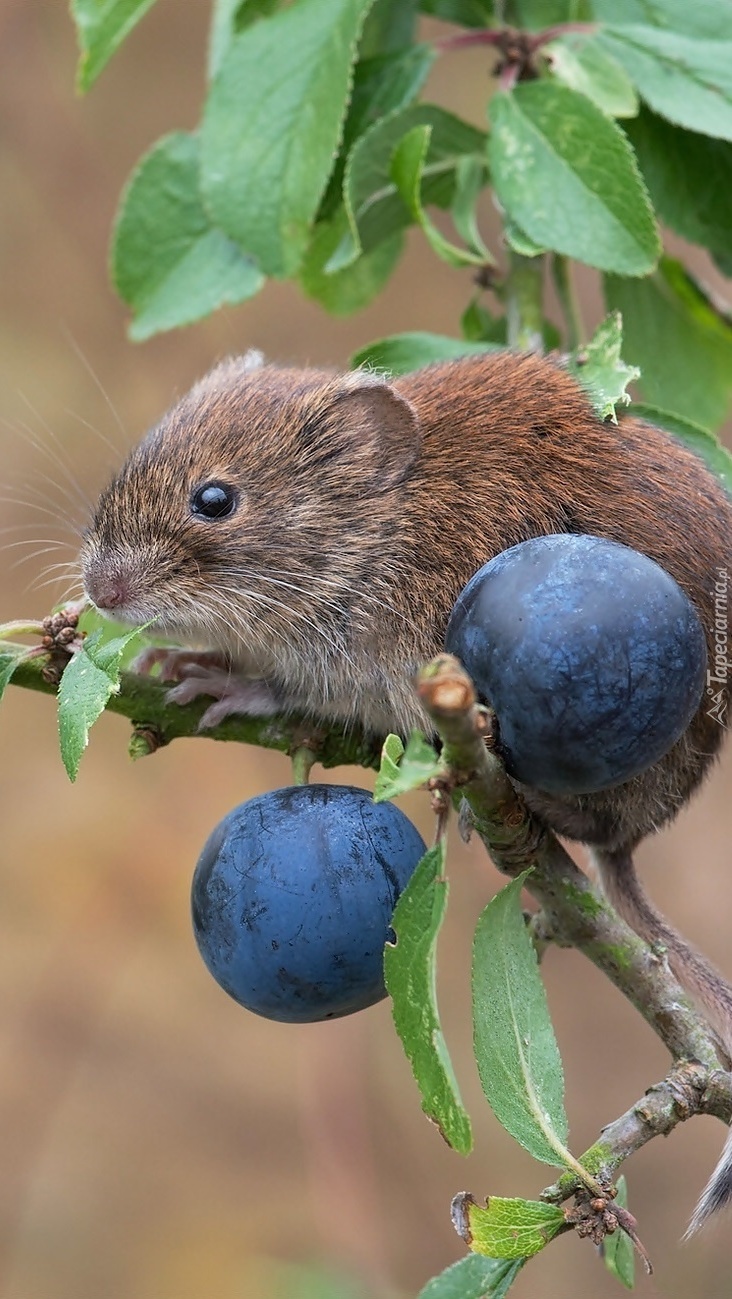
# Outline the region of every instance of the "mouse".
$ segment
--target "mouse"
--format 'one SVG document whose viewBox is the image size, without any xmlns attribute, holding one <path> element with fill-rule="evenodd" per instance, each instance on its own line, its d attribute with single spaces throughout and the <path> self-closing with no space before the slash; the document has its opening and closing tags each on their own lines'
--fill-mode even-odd
<svg viewBox="0 0 732 1299">
<path fill-rule="evenodd" d="M 257 351 L 227 359 L 210 371 L 150 430 L 102 492 L 82 546 L 81 565 L 86 597 L 104 614 L 134 625 L 147 623 L 188 649 L 151 649 L 142 667 L 158 666 L 177 703 L 210 695 L 204 728 L 235 712 L 267 715 L 295 711 L 324 724 L 358 725 L 373 735 L 431 729 L 411 684 L 418 667 L 442 651 L 448 618 L 461 588 L 488 559 L 531 537 L 570 532 L 606 537 L 644 553 L 668 571 L 694 604 L 705 630 L 709 664 L 717 662 L 715 587 L 732 562 L 732 500 L 704 462 L 672 435 L 631 415 L 601 420 L 580 384 L 558 357 L 501 350 L 434 364 L 396 378 L 363 369 L 345 372 L 267 364 Z M 632 857 L 640 841 L 674 818 L 699 786 L 721 749 L 729 691 L 726 668 L 716 668 L 715 709 L 703 698 L 685 733 L 659 761 L 623 785 L 574 797 L 519 787 L 528 808 L 555 833 L 589 846 L 608 899 L 638 934 L 665 949 L 672 971 L 701 1007 L 720 1040 L 725 1068 L 732 1057 L 732 986 L 660 914 L 641 887 Z M 690 1224 L 694 1231 L 732 1197 L 732 1132 Z"/>
</svg>

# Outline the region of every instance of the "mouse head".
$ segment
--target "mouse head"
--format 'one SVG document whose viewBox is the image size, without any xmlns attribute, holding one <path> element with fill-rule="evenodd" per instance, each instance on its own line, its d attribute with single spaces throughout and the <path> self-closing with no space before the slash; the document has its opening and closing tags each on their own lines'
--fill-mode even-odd
<svg viewBox="0 0 732 1299">
<path fill-rule="evenodd" d="M 81 563 L 86 594 L 103 613 L 134 624 L 155 620 L 159 629 L 228 649 L 250 635 L 255 643 L 302 637 L 310 620 L 343 618 L 359 588 L 385 565 L 396 544 L 404 487 L 419 451 L 419 428 L 412 406 L 381 378 L 360 370 L 344 375 L 263 365 L 257 353 L 225 362 L 210 373 L 148 433 L 104 491 L 84 540 Z"/>
</svg>

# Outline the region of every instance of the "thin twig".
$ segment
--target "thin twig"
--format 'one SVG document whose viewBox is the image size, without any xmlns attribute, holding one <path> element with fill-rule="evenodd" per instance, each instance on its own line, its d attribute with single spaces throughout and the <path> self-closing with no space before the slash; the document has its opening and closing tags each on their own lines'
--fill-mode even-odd
<svg viewBox="0 0 732 1299">
<path fill-rule="evenodd" d="M 137 731 L 149 731 L 159 737 L 155 747 L 160 747 L 175 739 L 205 735 L 209 739 L 245 743 L 290 754 L 301 745 L 305 736 L 311 739 L 314 729 L 298 716 L 261 718 L 235 716 L 202 733 L 198 725 L 209 701 L 198 700 L 183 707 L 167 700 L 168 688 L 147 677 L 129 672 L 122 672 L 120 692 L 109 699 L 107 710 L 131 719 Z M 357 765 L 370 769 L 378 769 L 380 757 L 380 742 L 355 728 L 335 728 L 318 733 L 316 760 L 328 768 L 344 765 Z M 12 684 L 50 694 L 56 694 L 56 687 L 42 678 L 44 659 L 40 657 L 19 663 L 12 678 Z"/>
<path fill-rule="evenodd" d="M 456 659 L 443 654 L 420 672 L 416 689 L 444 742 L 443 758 L 453 771 L 473 774 L 459 789 L 472 811 L 473 825 L 499 870 L 512 877 L 531 867 L 526 887 L 541 904 L 555 942 L 581 950 L 638 1009 L 676 1059 L 696 1059 L 711 1069 L 719 1068 L 713 1033 L 693 1008 L 665 962 L 619 918 L 605 898 L 569 856 L 554 835 L 529 813 L 511 784 L 501 763 L 485 744 L 486 711 L 477 707 L 472 684 Z"/>
</svg>

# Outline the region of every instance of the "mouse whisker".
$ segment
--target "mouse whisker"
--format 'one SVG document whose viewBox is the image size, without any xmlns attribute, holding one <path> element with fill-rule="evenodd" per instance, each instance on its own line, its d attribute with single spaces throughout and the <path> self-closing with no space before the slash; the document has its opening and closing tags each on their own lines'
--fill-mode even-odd
<svg viewBox="0 0 732 1299">
<path fill-rule="evenodd" d="M 65 548 L 66 543 L 53 543 L 39 548 L 27 555 L 22 556 L 9 566 L 8 571 L 12 572 L 26 563 L 31 562 L 40 557 L 41 555 Z M 7 549 L 13 547 L 3 547 Z M 18 544 L 27 544 L 25 543 L 15 543 Z"/>
<path fill-rule="evenodd" d="M 86 512 L 93 513 L 93 504 L 64 458 L 57 449 L 61 445 L 57 436 L 51 427 L 22 391 L 19 395 L 34 417 L 44 430 L 52 445 L 40 438 L 32 428 L 23 421 L 18 421 L 18 428 L 24 432 L 31 446 L 40 453 L 45 455 L 66 479 L 76 498 L 76 503 L 81 505 Z M 60 492 L 64 490 L 60 483 L 54 483 Z"/>
<path fill-rule="evenodd" d="M 104 401 L 125 441 L 126 439 L 126 431 L 120 415 L 112 400 L 87 356 L 68 328 L 65 330 L 68 340 L 74 352 L 88 374 Z M 118 456 L 119 450 L 108 439 L 103 439 Z M 85 425 L 102 437 L 101 433 L 90 425 Z"/>
<path fill-rule="evenodd" d="M 27 591 L 40 590 L 46 587 L 56 585 L 66 577 L 68 584 L 60 600 L 62 602 L 71 597 L 72 592 L 80 596 L 83 592 L 81 581 L 77 573 L 59 571 L 40 580 L 43 574 L 49 574 L 53 568 L 64 569 L 62 565 L 53 565 L 43 570 L 43 573 L 29 582 L 26 588 Z"/>
<path fill-rule="evenodd" d="M 24 493 L 33 493 L 36 499 L 30 499 L 25 495 L 20 495 L 12 490 L 9 484 L 3 483 L 3 492 L 0 496 L 0 502 L 17 508 L 24 511 L 29 510 L 46 515 L 54 520 L 58 525 L 73 533 L 77 541 L 81 534 L 81 527 L 73 521 L 67 510 L 66 506 L 62 507 L 59 502 L 28 484 L 24 484 L 22 489 Z"/>
</svg>

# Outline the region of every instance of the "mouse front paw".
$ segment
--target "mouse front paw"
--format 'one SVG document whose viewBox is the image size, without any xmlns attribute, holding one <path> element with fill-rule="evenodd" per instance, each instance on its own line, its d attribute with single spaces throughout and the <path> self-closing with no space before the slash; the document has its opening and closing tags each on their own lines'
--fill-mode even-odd
<svg viewBox="0 0 732 1299">
<path fill-rule="evenodd" d="M 283 711 L 283 701 L 267 681 L 260 679 L 249 679 L 234 675 L 232 671 L 198 663 L 190 663 L 182 668 L 182 676 L 178 678 L 179 682 L 167 693 L 167 699 L 180 705 L 184 705 L 202 696 L 212 697 L 215 701 L 205 711 L 199 723 L 198 730 L 204 731 L 217 725 L 230 715 L 271 716 Z"/>
<path fill-rule="evenodd" d="M 163 682 L 183 682 L 192 671 L 227 673 L 228 662 L 224 655 L 217 651 L 198 651 L 165 646 L 148 646 L 133 661 L 132 670 L 142 675 L 151 675 L 155 668 L 159 668 L 158 679 Z"/>
</svg>

